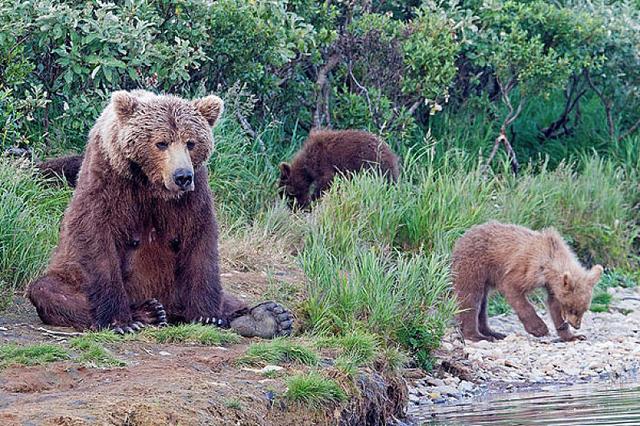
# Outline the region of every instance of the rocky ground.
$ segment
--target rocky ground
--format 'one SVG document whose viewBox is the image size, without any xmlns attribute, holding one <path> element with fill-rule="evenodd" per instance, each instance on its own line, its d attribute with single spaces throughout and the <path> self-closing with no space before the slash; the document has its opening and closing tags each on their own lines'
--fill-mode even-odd
<svg viewBox="0 0 640 426">
<path fill-rule="evenodd" d="M 447 335 L 438 354 L 440 363 L 433 375 L 410 381 L 408 415 L 420 413 L 437 412 L 438 408 L 449 403 L 470 400 L 488 394 L 535 388 L 551 384 L 564 385 L 593 381 L 632 379 L 640 367 L 640 289 L 611 288 L 613 299 L 609 312 L 600 313 L 586 312 L 580 332 L 588 338 L 584 341 L 562 342 L 553 334 L 544 338 L 536 338 L 526 333 L 522 325 L 514 314 L 506 314 L 490 318 L 490 326 L 497 331 L 509 334 L 506 339 L 498 342 L 464 342 L 454 329 Z M 545 312 L 544 320 L 550 325 L 550 320 Z"/>
</svg>

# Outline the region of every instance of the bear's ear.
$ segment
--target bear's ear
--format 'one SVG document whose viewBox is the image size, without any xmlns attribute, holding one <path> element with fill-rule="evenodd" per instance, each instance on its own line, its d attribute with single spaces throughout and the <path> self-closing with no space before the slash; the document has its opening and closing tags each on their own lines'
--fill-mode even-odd
<svg viewBox="0 0 640 426">
<path fill-rule="evenodd" d="M 285 162 L 283 162 L 279 164 L 279 168 L 281 173 L 281 181 L 286 181 L 289 179 L 291 172 L 291 168 L 289 164 Z"/>
<path fill-rule="evenodd" d="M 590 271 L 591 279 L 591 284 L 593 288 L 598 282 L 604 270 L 604 269 L 601 265 L 597 264 L 597 265 L 593 266 Z"/>
<path fill-rule="evenodd" d="M 224 104 L 223 100 L 219 97 L 214 95 L 209 96 L 191 101 L 196 108 L 205 118 L 212 128 L 216 123 L 223 112 L 224 108 Z"/>
<path fill-rule="evenodd" d="M 139 101 L 128 92 L 126 91 L 117 91 L 112 94 L 111 101 L 113 103 L 114 109 L 117 115 L 120 120 L 125 120 L 131 117 L 131 116 L 139 106 Z"/>
<path fill-rule="evenodd" d="M 572 291 L 573 289 L 573 285 L 570 272 L 566 271 L 563 275 L 563 289 L 567 291 Z"/>
</svg>

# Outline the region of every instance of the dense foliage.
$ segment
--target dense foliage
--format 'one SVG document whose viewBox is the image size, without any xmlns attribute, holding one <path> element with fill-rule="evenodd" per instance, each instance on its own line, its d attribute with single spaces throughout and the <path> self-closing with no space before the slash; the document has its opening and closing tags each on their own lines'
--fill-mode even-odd
<svg viewBox="0 0 640 426">
<path fill-rule="evenodd" d="M 514 160 L 522 160 L 544 151 L 553 155 L 592 148 L 605 152 L 638 130 L 640 31 L 640 11 L 634 2 L 581 0 L 556 2 L 511 0 L 402 2 L 398 1 L 314 2 L 306 0 L 255 1 L 219 0 L 85 2 L 63 1 L 4 0 L 0 5 L 0 115 L 2 146 L 28 145 L 46 153 L 72 148 L 80 150 L 88 129 L 113 89 L 143 88 L 191 96 L 209 91 L 224 94 L 233 115 L 252 138 L 258 138 L 265 125 L 282 122 L 285 137 L 278 144 L 285 147 L 292 134 L 317 126 L 368 128 L 386 136 L 398 146 L 414 145 L 429 131 L 445 134 L 448 127 L 466 124 L 469 115 L 484 117 L 483 132 L 473 141 L 458 141 L 460 147 L 489 154 L 493 143 L 514 147 Z"/>
</svg>

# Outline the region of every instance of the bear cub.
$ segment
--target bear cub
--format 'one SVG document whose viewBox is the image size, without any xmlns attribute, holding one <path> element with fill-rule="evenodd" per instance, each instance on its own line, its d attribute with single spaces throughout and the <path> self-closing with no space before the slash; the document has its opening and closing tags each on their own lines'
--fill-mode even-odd
<svg viewBox="0 0 640 426">
<path fill-rule="evenodd" d="M 328 130 L 313 130 L 303 146 L 295 156 L 291 163 L 281 163 L 279 167 L 281 174 L 279 184 L 280 194 L 286 196 L 291 203 L 296 202 L 298 208 L 305 208 L 312 202 L 320 197 L 322 193 L 328 189 L 336 173 L 343 173 L 356 172 L 366 168 L 377 168 L 391 181 L 396 181 L 399 173 L 398 160 L 396 156 L 384 142 L 376 136 L 368 132 L 353 130 L 332 131 Z"/>
<path fill-rule="evenodd" d="M 582 316 L 590 307 L 593 288 L 598 282 L 603 270 L 602 265 L 595 265 L 588 271 L 582 267 L 571 250 L 555 229 L 545 229 L 538 232 L 519 226 L 492 221 L 469 229 L 456 243 L 453 252 L 451 269 L 454 289 L 460 308 L 459 320 L 464 338 L 473 341 L 503 339 L 505 335 L 491 330 L 488 325 L 487 310 L 487 298 L 491 290 L 496 290 L 503 294 L 520 319 L 528 333 L 540 338 L 548 334 L 548 327 L 536 313 L 526 296 L 537 288 L 545 288 L 548 295 L 546 301 L 550 315 L 559 336 L 563 341 L 584 340 L 585 336 L 572 334 L 569 325 L 576 329 L 580 328 Z"/>
</svg>

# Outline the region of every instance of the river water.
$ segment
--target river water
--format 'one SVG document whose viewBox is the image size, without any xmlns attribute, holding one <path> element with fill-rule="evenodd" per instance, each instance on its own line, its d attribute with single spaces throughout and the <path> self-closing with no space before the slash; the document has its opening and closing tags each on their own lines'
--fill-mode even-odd
<svg viewBox="0 0 640 426">
<path fill-rule="evenodd" d="M 588 384 L 565 387 L 546 387 L 540 390 L 498 395 L 477 401 L 444 406 L 416 418 L 420 425 L 593 425 L 640 425 L 640 382 L 620 384 Z"/>
</svg>

